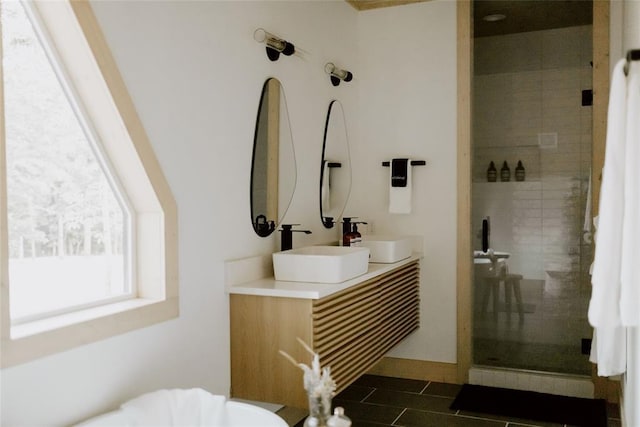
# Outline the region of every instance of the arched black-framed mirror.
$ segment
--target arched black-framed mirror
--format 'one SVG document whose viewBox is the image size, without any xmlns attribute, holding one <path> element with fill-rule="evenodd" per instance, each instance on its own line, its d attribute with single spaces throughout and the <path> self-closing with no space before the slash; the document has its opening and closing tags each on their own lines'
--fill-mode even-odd
<svg viewBox="0 0 640 427">
<path fill-rule="evenodd" d="M 342 104 L 336 100 L 332 100 L 329 105 L 325 126 L 322 155 L 320 178 L 320 214 L 323 225 L 327 228 L 332 228 L 334 224 L 342 216 L 350 195 L 352 179 L 351 165 L 349 145 L 345 114 Z"/>
<path fill-rule="evenodd" d="M 254 141 L 252 161 L 250 198 L 251 204 L 251 219 L 254 231 L 261 237 L 269 236 L 281 222 L 291 202 L 295 189 L 297 176 L 295 154 L 285 95 L 281 84 L 276 78 L 270 78 L 265 81 L 261 93 L 254 135 Z"/>
</svg>

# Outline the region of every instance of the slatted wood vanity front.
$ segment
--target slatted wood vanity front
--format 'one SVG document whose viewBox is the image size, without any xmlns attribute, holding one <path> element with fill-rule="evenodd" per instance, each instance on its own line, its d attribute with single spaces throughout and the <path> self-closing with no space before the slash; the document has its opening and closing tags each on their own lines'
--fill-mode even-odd
<svg viewBox="0 0 640 427">
<path fill-rule="evenodd" d="M 290 292 L 292 297 L 280 292 L 264 292 L 260 295 L 250 295 L 250 283 L 239 287 L 228 286 L 230 298 L 231 350 L 231 396 L 237 398 L 276 403 L 297 407 L 307 407 L 308 403 L 302 380 L 303 372 L 278 353 L 283 350 L 300 362 L 309 364 L 312 356 L 295 341 L 297 336 L 310 345 L 319 354 L 322 366 L 330 366 L 332 378 L 336 381 L 339 392 L 372 367 L 392 348 L 419 327 L 419 256 L 413 256 L 408 259 L 382 268 L 350 281 L 345 285 L 316 285 L 320 290 L 317 298 L 296 296 L 299 292 Z M 264 289 L 268 280 L 257 281 L 257 289 Z M 329 287 L 337 287 L 337 291 L 331 292 Z"/>
</svg>

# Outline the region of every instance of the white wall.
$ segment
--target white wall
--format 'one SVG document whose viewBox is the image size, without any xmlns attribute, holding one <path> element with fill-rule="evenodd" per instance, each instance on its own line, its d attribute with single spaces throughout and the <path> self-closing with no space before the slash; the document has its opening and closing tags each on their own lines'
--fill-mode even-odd
<svg viewBox="0 0 640 427">
<path fill-rule="evenodd" d="M 625 0 L 624 3 L 623 32 L 623 48 L 625 52 L 629 49 L 640 49 L 640 2 L 633 0 Z"/>
<path fill-rule="evenodd" d="M 356 76 L 360 90 L 358 143 L 353 149 L 354 187 L 346 213 L 371 222 L 376 233 L 410 234 L 424 237 L 421 277 L 421 328 L 390 354 L 395 357 L 446 362 L 456 362 L 456 2 L 433 1 L 404 6 L 361 12 L 358 16 L 358 44 L 360 60 Z M 388 214 L 389 168 L 382 167 L 381 162 L 396 157 L 408 157 L 427 161 L 427 165 L 413 168 L 413 209 L 410 215 Z"/>
<path fill-rule="evenodd" d="M 270 75 L 281 80 L 286 94 L 298 159 L 298 189 L 287 220 L 313 229 L 314 235 L 294 235 L 294 244 L 318 243 L 336 237 L 334 231 L 322 232 L 318 207 L 319 167 L 326 110 L 332 98 L 341 98 L 350 127 L 356 126 L 357 81 L 334 89 L 324 71 L 325 61 L 354 65 L 356 46 L 356 11 L 345 2 L 96 2 L 92 5 L 178 203 L 179 216 L 180 318 L 2 371 L 2 426 L 67 425 L 112 408 L 124 400 L 154 389 L 177 387 L 203 387 L 217 394 L 228 394 L 230 382 L 228 298 L 224 291 L 224 260 L 274 252 L 279 246 L 279 233 L 264 239 L 257 237 L 251 227 L 249 201 L 250 169 L 254 127 L 262 83 Z M 305 59 L 290 56 L 272 64 L 266 56 L 263 46 L 253 40 L 253 31 L 260 26 L 287 38 L 309 53 Z"/>
</svg>

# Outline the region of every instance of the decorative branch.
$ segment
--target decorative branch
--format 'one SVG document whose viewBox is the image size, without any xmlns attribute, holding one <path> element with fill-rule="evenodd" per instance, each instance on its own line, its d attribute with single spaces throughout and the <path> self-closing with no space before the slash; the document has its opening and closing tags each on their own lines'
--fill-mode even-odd
<svg viewBox="0 0 640 427">
<path fill-rule="evenodd" d="M 319 399 L 326 403 L 327 401 L 330 409 L 330 401 L 334 394 L 336 389 L 336 384 L 331 377 L 330 372 L 330 367 L 321 368 L 318 354 L 313 351 L 309 345 L 299 338 L 297 339 L 301 346 L 313 356 L 312 362 L 310 366 L 296 361 L 293 357 L 281 350 L 278 352 L 282 355 L 295 366 L 303 370 L 303 381 L 304 387 L 308 394 L 310 401 Z"/>
</svg>

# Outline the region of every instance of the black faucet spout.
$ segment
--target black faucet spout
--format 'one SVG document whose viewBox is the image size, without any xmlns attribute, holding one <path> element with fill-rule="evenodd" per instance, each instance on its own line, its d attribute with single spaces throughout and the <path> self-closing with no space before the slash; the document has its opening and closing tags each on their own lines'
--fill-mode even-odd
<svg viewBox="0 0 640 427">
<path fill-rule="evenodd" d="M 482 220 L 482 251 L 486 253 L 490 247 L 490 217 L 488 216 Z"/>
<path fill-rule="evenodd" d="M 302 232 L 306 234 L 310 234 L 313 232 L 310 230 L 293 230 L 292 227 L 301 224 L 283 224 L 281 230 L 279 230 L 281 233 L 281 251 L 289 250 L 293 248 L 292 239 L 293 232 Z"/>
</svg>

